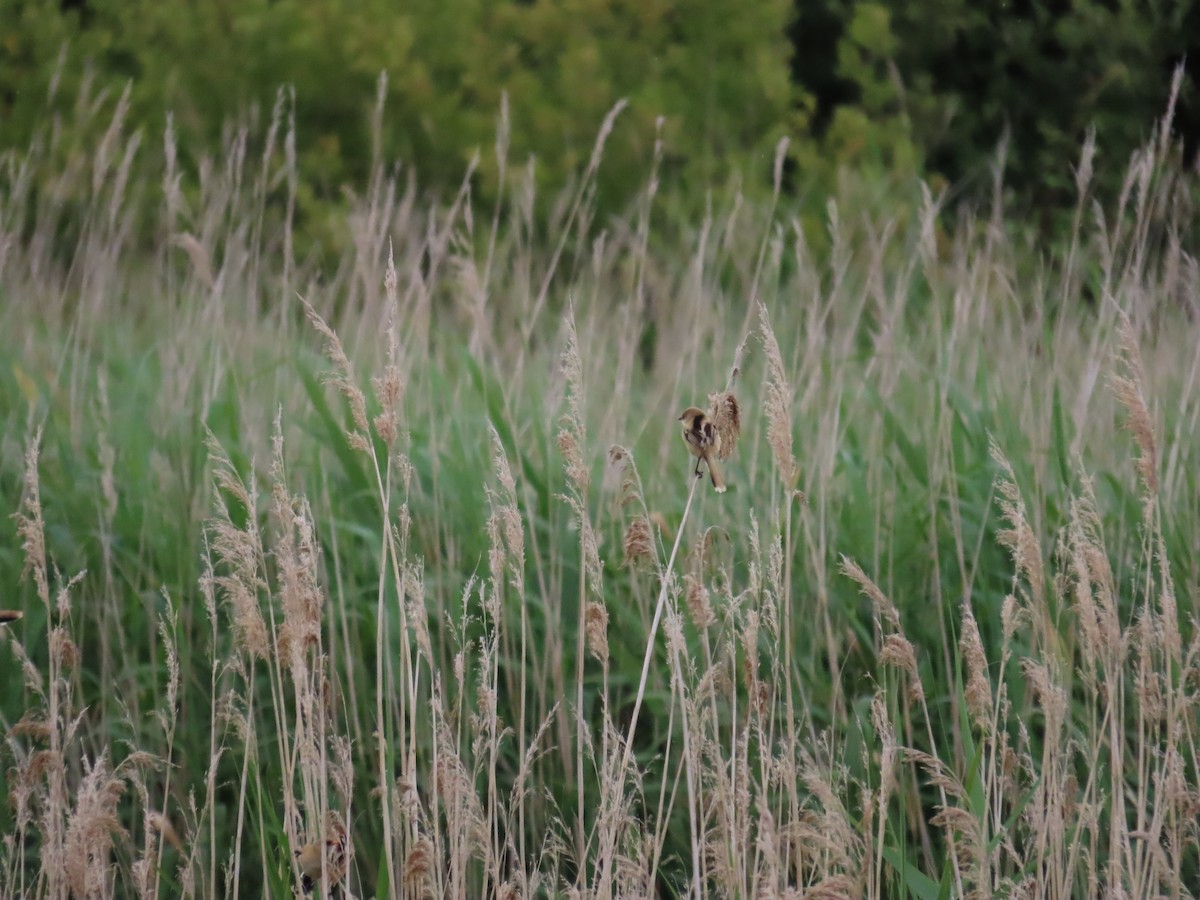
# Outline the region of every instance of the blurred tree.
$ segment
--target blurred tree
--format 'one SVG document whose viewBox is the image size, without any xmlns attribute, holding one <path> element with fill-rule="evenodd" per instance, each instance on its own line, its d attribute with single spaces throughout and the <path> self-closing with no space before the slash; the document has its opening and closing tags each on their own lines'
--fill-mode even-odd
<svg viewBox="0 0 1200 900">
<path fill-rule="evenodd" d="M 1098 184 L 1111 192 L 1120 183 L 1129 154 L 1151 134 L 1156 119 L 1165 112 L 1173 69 L 1187 56 L 1193 73 L 1200 57 L 1200 5 L 1194 0 L 1010 0 L 986 4 L 965 0 L 799 0 L 792 35 L 798 54 L 792 68 L 813 85 L 818 106 L 814 120 L 819 129 L 858 131 L 875 126 L 896 107 L 911 126 L 911 141 L 920 149 L 927 173 L 940 173 L 973 199 L 990 189 L 989 167 L 1003 135 L 1009 135 L 1006 184 L 1028 205 L 1050 210 L 1074 203 L 1073 169 L 1089 128 L 1095 127 L 1099 151 Z M 1175 126 L 1193 161 L 1200 134 L 1193 75 L 1185 85 Z M 905 138 L 895 121 L 885 132 L 902 150 Z M 836 39 L 805 33 L 806 22 Z M 830 58 L 829 46 L 839 46 L 837 61 Z M 890 76 L 868 61 L 881 60 Z"/>
<path fill-rule="evenodd" d="M 381 156 L 407 165 L 426 189 L 453 191 L 476 152 L 481 160 L 477 189 L 488 196 L 498 189 L 493 147 L 502 94 L 510 98 L 511 178 L 533 157 L 543 200 L 580 175 L 605 115 L 622 97 L 630 100 L 607 143 L 598 192 L 601 208 L 620 208 L 647 178 L 656 134 L 664 141 L 662 180 L 700 203 L 707 188 L 735 181 L 753 191 L 769 184 L 774 145 L 790 135 L 792 183 L 798 191 L 823 185 L 844 168 L 905 183 L 915 172 L 947 179 L 969 197 L 990 190 L 989 165 L 1002 135 L 1010 134 L 1006 183 L 1027 205 L 1053 209 L 1074 203 L 1072 170 L 1089 127 L 1097 129 L 1100 186 L 1110 189 L 1121 180 L 1124 162 L 1164 109 L 1172 68 L 1187 55 L 1189 70 L 1177 122 L 1193 159 L 1200 131 L 1193 86 L 1200 59 L 1200 0 L 1011 0 L 982 4 L 966 0 L 418 0 L 213 0 L 0 0 L 0 146 L 26 148 L 35 130 L 53 128 L 60 155 L 93 142 L 128 82 L 130 124 L 157 136 L 171 109 L 184 156 L 210 154 L 230 121 L 273 106 L 279 85 L 295 86 L 302 215 L 336 202 L 345 186 L 365 184 L 374 152 L 370 123 L 379 72 L 388 74 Z"/>
<path fill-rule="evenodd" d="M 0 73 L 4 144 L 17 145 L 29 138 L 38 104 L 15 110 L 15 86 L 45 88 L 60 48 L 67 46 L 72 85 L 89 62 L 102 80 L 132 80 L 131 118 L 157 130 L 172 109 L 183 147 L 211 148 L 230 119 L 252 107 L 271 108 L 279 85 L 294 85 L 303 182 L 319 196 L 336 197 L 344 183 L 362 184 L 371 161 L 370 112 L 380 71 L 388 73 L 383 153 L 414 167 L 423 186 L 453 189 L 473 154 L 482 149 L 484 178 L 495 178 L 492 148 L 502 92 L 510 96 L 513 167 L 536 156 L 538 178 L 545 187 L 565 184 L 586 164 L 604 115 L 623 97 L 630 101 L 609 142 L 601 180 L 602 196 L 619 203 L 646 179 L 660 115 L 669 171 L 705 187 L 751 165 L 769 174 L 771 148 L 796 123 L 797 91 L 788 75 L 790 0 L 764 0 L 748 5 L 736 0 L 563 0 L 556 2 L 457 0 L 251 0 L 199 4 L 176 0 L 75 0 L 73 11 L 35 0 L 0 0 L 0 41 L 15 44 Z"/>
</svg>

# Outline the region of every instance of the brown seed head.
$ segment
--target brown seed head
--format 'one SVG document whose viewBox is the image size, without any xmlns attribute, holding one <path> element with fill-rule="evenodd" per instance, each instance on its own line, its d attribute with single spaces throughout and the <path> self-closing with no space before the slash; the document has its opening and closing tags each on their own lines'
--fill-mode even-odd
<svg viewBox="0 0 1200 900">
<path fill-rule="evenodd" d="M 731 456 L 735 448 L 740 432 L 740 407 L 735 395 L 729 391 L 710 395 L 709 399 L 713 424 L 720 438 L 718 445 L 718 457 L 723 460 Z"/>
</svg>

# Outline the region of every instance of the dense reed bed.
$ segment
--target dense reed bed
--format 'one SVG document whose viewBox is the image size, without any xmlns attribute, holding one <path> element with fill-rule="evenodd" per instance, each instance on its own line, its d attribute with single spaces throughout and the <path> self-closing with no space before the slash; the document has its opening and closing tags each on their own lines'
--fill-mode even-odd
<svg viewBox="0 0 1200 900">
<path fill-rule="evenodd" d="M 1074 234 L 1061 246 L 1041 246 L 1005 211 L 1001 160 L 991 206 L 950 216 L 924 188 L 881 191 L 847 174 L 820 217 L 803 216 L 779 188 L 766 204 L 720 190 L 689 206 L 657 195 L 657 156 L 627 217 L 598 222 L 590 211 L 610 117 L 577 184 L 540 220 L 532 172 L 507 159 L 504 122 L 495 149 L 508 191 L 492 206 L 474 200 L 469 172 L 457 197 L 429 198 L 406 171 L 379 166 L 369 185 L 347 187 L 347 213 L 321 251 L 301 249 L 293 143 L 283 106 L 263 128 L 233 129 L 220 154 L 184 164 L 169 129 L 159 144 L 125 126 L 120 108 L 98 147 L 58 146 L 55 132 L 0 165 L 0 493 L 13 516 L 0 550 L 5 606 L 24 614 L 1 629 L 0 897 L 292 896 L 302 888 L 297 851 L 313 840 L 347 862 L 315 869 L 316 894 L 421 897 L 1184 897 L 1200 892 L 1197 591 L 1200 536 L 1200 283 L 1189 177 L 1178 174 L 1165 122 L 1130 164 L 1123 194 L 1099 203 L 1088 194 L 1096 148 L 1082 147 Z M 724 495 L 695 478 L 675 420 L 684 406 L 716 403 L 732 442 Z"/>
</svg>

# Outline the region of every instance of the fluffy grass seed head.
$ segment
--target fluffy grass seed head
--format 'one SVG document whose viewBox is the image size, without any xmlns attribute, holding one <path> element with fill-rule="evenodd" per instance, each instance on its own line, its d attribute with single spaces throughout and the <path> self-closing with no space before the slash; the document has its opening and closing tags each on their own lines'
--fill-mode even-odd
<svg viewBox="0 0 1200 900">
<path fill-rule="evenodd" d="M 734 451 L 741 431 L 741 418 L 740 407 L 735 394 L 730 390 L 709 395 L 710 411 L 709 416 L 719 437 L 717 444 L 717 457 L 722 460 L 728 459 Z"/>
<path fill-rule="evenodd" d="M 602 602 L 589 601 L 585 608 L 585 636 L 589 652 L 601 663 L 607 664 L 609 657 L 609 648 L 607 638 L 607 632 L 609 616 L 606 606 Z"/>
<path fill-rule="evenodd" d="M 1150 413 L 1145 397 L 1146 378 L 1136 335 L 1128 316 L 1123 310 L 1120 314 L 1118 329 L 1119 341 L 1119 361 L 1125 373 L 1112 376 L 1111 383 L 1116 397 L 1125 409 L 1128 418 L 1126 425 L 1133 435 L 1139 451 L 1136 466 L 1143 483 L 1147 496 L 1155 496 L 1158 490 L 1158 452 Z"/>
<path fill-rule="evenodd" d="M 985 734 L 991 732 L 993 698 L 988 672 L 988 663 L 976 621 L 968 601 L 964 601 L 962 617 L 962 634 L 960 638 L 960 648 L 966 661 L 968 677 L 964 697 L 969 712 L 976 724 Z"/>
<path fill-rule="evenodd" d="M 642 515 L 637 515 L 631 520 L 626 528 L 623 541 L 624 559 L 624 565 L 628 567 L 645 568 L 653 564 L 654 556 L 654 547 L 652 527 L 649 517 Z"/>
<path fill-rule="evenodd" d="M 768 421 L 768 441 L 782 480 L 789 489 L 794 487 L 799 471 L 793 452 L 792 426 L 790 410 L 792 394 L 778 342 L 772 329 L 765 305 L 759 303 L 761 334 L 767 369 L 765 400 L 764 404 Z"/>
</svg>

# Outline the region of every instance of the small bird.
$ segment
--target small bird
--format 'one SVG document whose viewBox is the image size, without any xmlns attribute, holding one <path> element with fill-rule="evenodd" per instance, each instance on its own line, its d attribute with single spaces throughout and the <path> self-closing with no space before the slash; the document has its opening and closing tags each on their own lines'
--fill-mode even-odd
<svg viewBox="0 0 1200 900">
<path fill-rule="evenodd" d="M 24 616 L 20 611 L 6 610 L 0 610 L 0 626 L 3 626 L 20 619 Z"/>
<path fill-rule="evenodd" d="M 726 491 L 725 482 L 717 459 L 720 451 L 720 435 L 707 414 L 697 407 L 687 407 L 678 419 L 683 423 L 682 436 L 690 451 L 697 458 L 694 472 L 697 477 L 701 477 L 699 466 L 702 459 L 706 464 L 715 490 L 719 493 Z"/>
<path fill-rule="evenodd" d="M 309 894 L 322 880 L 322 869 L 331 889 L 336 887 L 346 875 L 348 866 L 347 830 L 339 814 L 331 810 L 326 815 L 326 833 L 324 839 L 308 843 L 294 853 L 302 877 L 301 881 L 304 892 Z"/>
</svg>

